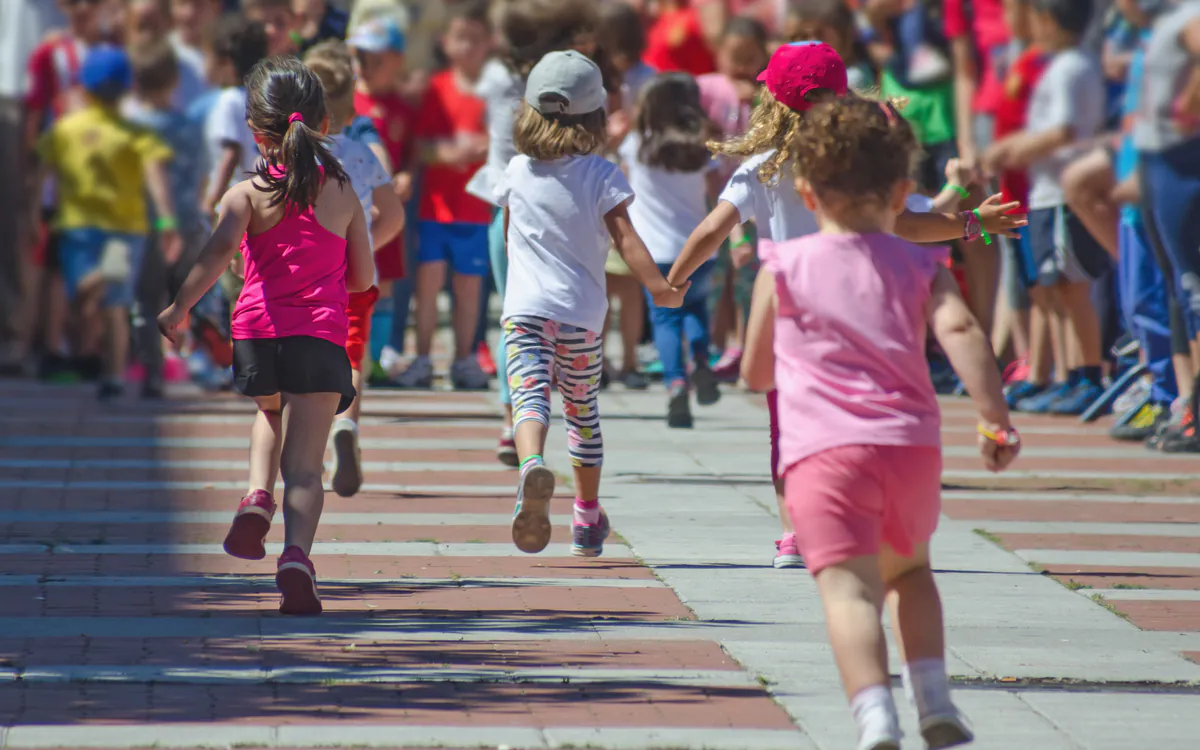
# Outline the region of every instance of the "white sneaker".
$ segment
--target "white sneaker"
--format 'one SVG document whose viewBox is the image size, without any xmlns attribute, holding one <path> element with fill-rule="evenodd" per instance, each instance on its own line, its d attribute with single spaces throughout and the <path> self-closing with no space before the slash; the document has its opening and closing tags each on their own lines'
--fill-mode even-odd
<svg viewBox="0 0 1200 750">
<path fill-rule="evenodd" d="M 379 360 L 380 367 L 387 373 L 389 377 L 396 377 L 400 374 L 403 360 L 402 355 L 389 345 L 383 347 Z"/>
<path fill-rule="evenodd" d="M 331 440 L 333 449 L 332 480 L 332 488 L 340 497 L 352 497 L 361 489 L 363 478 L 357 425 L 349 419 L 340 419 L 333 427 Z"/>
<path fill-rule="evenodd" d="M 452 363 L 450 371 L 451 379 L 453 386 L 456 390 L 487 390 L 491 380 L 479 365 L 477 359 L 473 356 L 469 356 Z"/>
<path fill-rule="evenodd" d="M 433 368 L 431 360 L 427 357 L 418 356 L 408 367 L 408 368 L 393 381 L 397 387 L 411 389 L 428 389 L 432 387 L 433 381 Z"/>
<path fill-rule="evenodd" d="M 920 730 L 928 750 L 940 750 L 970 743 L 976 738 L 964 718 L 955 708 L 949 713 L 932 715 L 922 718 L 920 722 Z"/>
</svg>

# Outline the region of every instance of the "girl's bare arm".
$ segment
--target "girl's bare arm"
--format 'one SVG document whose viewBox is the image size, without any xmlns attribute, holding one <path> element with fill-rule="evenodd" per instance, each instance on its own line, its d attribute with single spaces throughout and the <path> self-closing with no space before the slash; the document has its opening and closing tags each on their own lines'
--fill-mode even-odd
<svg viewBox="0 0 1200 750">
<path fill-rule="evenodd" d="M 957 282 L 945 267 L 939 269 L 934 281 L 929 309 L 929 322 L 935 337 L 979 410 L 982 421 L 993 431 L 1004 431 L 1011 427 L 1008 407 L 1004 396 L 1002 379 L 988 339 L 962 297 Z"/>
<path fill-rule="evenodd" d="M 709 260 L 740 223 L 740 216 L 734 206 L 726 201 L 718 201 L 717 205 L 692 233 L 667 277 L 669 283 L 677 285 L 687 280 L 705 261 Z"/>
<path fill-rule="evenodd" d="M 403 204 L 390 183 L 374 189 L 372 193 L 373 199 L 373 212 L 378 212 L 370 224 L 370 230 L 373 247 L 379 248 L 391 241 L 404 229 L 406 218 Z"/>
<path fill-rule="evenodd" d="M 248 228 L 252 214 L 252 206 L 249 191 L 249 182 L 227 191 L 221 200 L 217 223 L 212 234 L 206 243 L 196 264 L 189 273 L 176 297 L 174 305 L 186 311 L 191 309 L 202 296 L 216 283 L 237 253 Z"/>
<path fill-rule="evenodd" d="M 375 278 L 375 267 L 369 231 L 361 204 L 347 187 L 346 192 L 352 205 L 353 212 L 346 236 L 347 248 L 347 261 L 346 284 L 349 292 L 362 292 L 372 288 Z"/>
<path fill-rule="evenodd" d="M 765 392 L 775 388 L 775 360 L 773 347 L 776 300 L 775 276 L 768 270 L 762 269 L 756 278 L 753 290 L 741 370 L 742 376 L 750 390 Z"/>
</svg>

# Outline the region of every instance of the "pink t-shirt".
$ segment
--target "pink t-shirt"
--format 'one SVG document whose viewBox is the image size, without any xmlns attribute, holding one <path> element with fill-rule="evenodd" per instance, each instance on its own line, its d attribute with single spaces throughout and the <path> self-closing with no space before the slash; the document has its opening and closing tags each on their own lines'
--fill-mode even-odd
<svg viewBox="0 0 1200 750">
<path fill-rule="evenodd" d="M 927 308 L 934 279 L 946 249 L 921 247 L 891 235 L 840 235 L 816 234 L 779 244 L 774 262 L 778 299 L 774 345 L 780 421 L 780 475 L 801 459 L 845 444 L 940 446 L 940 415 L 925 356 Z"/>
<path fill-rule="evenodd" d="M 346 271 L 347 267 L 347 241 L 322 226 L 310 209 L 301 213 L 290 213 L 277 225 L 257 235 L 246 234 L 241 245 L 241 252 L 245 259 L 245 282 L 232 316 L 232 338 L 237 339 L 268 339 L 292 336 L 309 336 L 327 340 L 341 347 L 345 346 L 348 332 Z"/>
</svg>

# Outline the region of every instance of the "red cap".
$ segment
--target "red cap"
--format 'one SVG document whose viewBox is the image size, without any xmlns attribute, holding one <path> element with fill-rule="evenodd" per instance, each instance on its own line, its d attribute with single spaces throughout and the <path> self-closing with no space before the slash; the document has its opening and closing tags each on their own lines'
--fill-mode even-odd
<svg viewBox="0 0 1200 750">
<path fill-rule="evenodd" d="M 821 42 L 807 41 L 787 44 L 779 47 L 772 56 L 766 69 L 758 78 L 775 97 L 779 101 L 794 111 L 805 111 L 813 105 L 804 98 L 808 93 L 820 89 L 830 90 L 837 96 L 845 95 L 848 87 L 846 67 L 839 54 L 830 46 Z"/>
</svg>

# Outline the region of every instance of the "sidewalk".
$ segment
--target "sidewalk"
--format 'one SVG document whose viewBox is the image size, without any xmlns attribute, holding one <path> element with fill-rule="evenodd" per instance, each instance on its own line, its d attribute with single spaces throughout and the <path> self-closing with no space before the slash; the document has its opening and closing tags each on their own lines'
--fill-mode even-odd
<svg viewBox="0 0 1200 750">
<path fill-rule="evenodd" d="M 611 391 L 602 398 L 607 455 L 604 499 L 617 533 L 600 561 L 569 557 L 570 488 L 561 491 L 552 546 L 540 556 L 524 556 L 508 540 L 514 475 L 493 460 L 498 421 L 492 394 L 369 392 L 362 433 L 368 485 L 351 501 L 329 494 L 314 556 L 327 609 L 320 619 L 281 618 L 269 560 L 254 564 L 226 557 L 219 547 L 244 481 L 250 415 L 242 399 L 189 396 L 155 409 L 134 401 L 103 410 L 87 391 L 0 380 L 0 747 L 343 747 L 853 748 L 852 728 L 825 639 L 819 604 L 808 573 L 769 568 L 777 528 L 766 462 L 766 414 L 758 397 L 735 393 L 698 415 L 696 431 L 668 431 L 661 418 L 665 396 Z M 981 735 L 977 748 L 1194 748 L 1200 668 L 1181 654 L 1200 651 L 1200 532 L 1195 459 L 1165 457 L 1118 445 L 1070 421 L 1022 420 L 1027 447 L 1016 472 L 997 479 L 978 471 L 970 411 L 964 401 L 947 401 L 946 520 L 934 550 L 947 603 L 951 670 L 965 682 L 958 698 Z M 561 429 L 555 426 L 548 455 L 553 468 L 568 473 Z M 1077 588 L 1075 592 L 1030 568 L 1030 562 Z M 1132 623 L 1088 599 L 1096 593 Z"/>
</svg>

